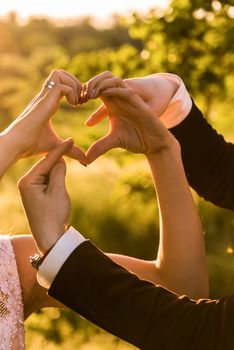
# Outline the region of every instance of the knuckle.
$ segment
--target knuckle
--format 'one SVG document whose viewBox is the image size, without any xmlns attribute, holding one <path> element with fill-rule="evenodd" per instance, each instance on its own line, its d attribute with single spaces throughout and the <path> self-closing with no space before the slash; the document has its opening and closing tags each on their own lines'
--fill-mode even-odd
<svg viewBox="0 0 234 350">
<path fill-rule="evenodd" d="M 58 70 L 53 70 L 51 74 L 50 75 L 50 79 L 51 77 L 55 78 L 59 76 L 60 75 L 60 71 Z"/>
<path fill-rule="evenodd" d="M 22 177 L 20 180 L 19 180 L 17 184 L 18 188 L 20 191 L 21 192 L 25 190 L 26 187 L 27 189 L 29 181 L 28 180 L 27 176 Z"/>
<path fill-rule="evenodd" d="M 109 71 L 104 71 L 106 72 L 102 73 L 108 77 L 114 77 L 113 73 Z"/>
<path fill-rule="evenodd" d="M 68 94 L 71 94 L 69 93 L 74 92 L 72 87 L 70 86 L 67 87 Z"/>
<path fill-rule="evenodd" d="M 91 89 L 91 88 L 94 84 L 94 82 L 90 80 L 91 81 L 86 82 L 84 86 L 85 90 L 87 90 Z"/>
<path fill-rule="evenodd" d="M 126 92 L 129 97 L 134 96 L 134 91 L 130 89 L 126 89 Z"/>
<path fill-rule="evenodd" d="M 98 78 L 99 77 L 96 77 L 92 78 L 85 83 L 84 85 L 87 87 L 89 87 L 89 86 L 97 84 Z"/>
<path fill-rule="evenodd" d="M 115 77 L 115 81 L 117 85 L 121 84 L 122 83 L 122 79 L 119 77 Z"/>
</svg>

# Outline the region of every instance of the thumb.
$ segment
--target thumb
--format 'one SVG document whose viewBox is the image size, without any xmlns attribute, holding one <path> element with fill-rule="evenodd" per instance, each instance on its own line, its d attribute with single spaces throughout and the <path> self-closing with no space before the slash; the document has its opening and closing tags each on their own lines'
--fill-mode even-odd
<svg viewBox="0 0 234 350">
<path fill-rule="evenodd" d="M 86 166 L 87 164 L 87 160 L 85 154 L 82 150 L 81 148 L 76 145 L 73 145 L 69 151 L 66 155 L 71 158 L 79 161 L 82 165 Z"/>
<path fill-rule="evenodd" d="M 66 171 L 66 164 L 63 158 L 62 158 L 54 165 L 50 173 L 49 183 L 48 188 L 48 190 L 52 192 L 53 191 L 59 190 L 60 192 L 64 189 L 66 193 L 65 179 Z"/>
<path fill-rule="evenodd" d="M 103 104 L 94 112 L 91 115 L 85 122 L 85 125 L 89 126 L 93 126 L 97 124 L 107 117 L 108 115 L 105 105 Z"/>
<path fill-rule="evenodd" d="M 100 156 L 105 153 L 111 149 L 116 148 L 120 146 L 119 143 L 118 139 L 115 135 L 110 133 L 92 144 L 86 153 L 86 157 L 89 164 L 91 163 Z"/>
<path fill-rule="evenodd" d="M 27 189 L 30 187 L 36 188 L 41 186 L 45 184 L 45 181 L 47 176 L 55 165 L 56 165 L 64 154 L 68 152 L 74 142 L 70 138 L 60 144 L 55 148 L 44 158 L 34 165 L 32 169 L 25 175 L 19 180 L 18 185 L 22 198 L 27 195 Z"/>
<path fill-rule="evenodd" d="M 53 150 L 49 152 L 47 156 L 40 161 L 30 170 L 28 174 L 26 174 L 26 178 L 28 176 L 32 177 L 40 175 L 47 175 L 58 161 L 60 160 L 63 155 L 69 152 L 73 144 L 73 140 L 71 139 L 67 139 L 54 148 Z"/>
</svg>

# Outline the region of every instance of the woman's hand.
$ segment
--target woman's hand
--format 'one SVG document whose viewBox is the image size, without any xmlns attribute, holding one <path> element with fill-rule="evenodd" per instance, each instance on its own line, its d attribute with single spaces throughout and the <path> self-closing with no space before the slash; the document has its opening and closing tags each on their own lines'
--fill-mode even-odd
<svg viewBox="0 0 234 350">
<path fill-rule="evenodd" d="M 60 158 L 65 154 L 69 152 L 73 145 L 72 139 L 70 139 L 61 143 L 48 154 L 45 158 L 40 161 L 23 177 L 19 181 L 18 185 L 21 195 L 22 201 L 28 220 L 32 233 L 35 239 L 40 252 L 44 253 L 51 248 L 54 244 L 66 230 L 70 216 L 71 210 L 70 199 L 66 190 L 65 183 L 66 166 L 64 160 Z"/>
<path fill-rule="evenodd" d="M 172 142 L 176 142 L 173 137 L 166 129 L 155 115 L 154 111 L 150 108 L 148 104 L 133 91 L 129 87 L 127 83 L 120 78 L 116 78 L 110 72 L 105 72 L 90 80 L 88 84 L 84 86 L 82 97 L 89 96 L 93 98 L 100 96 L 104 103 L 105 109 L 109 119 L 110 125 L 110 129 L 109 134 L 96 142 L 90 147 L 86 155 L 89 163 L 93 161 L 102 154 L 113 148 L 120 147 L 135 153 L 143 153 L 148 156 L 157 152 L 168 145 Z M 91 126 L 95 124 L 103 118 L 93 120 L 92 116 L 86 121 L 86 125 Z"/>
<path fill-rule="evenodd" d="M 63 96 L 66 96 L 67 100 L 70 105 L 76 106 L 78 103 L 79 97 L 82 87 L 80 82 L 75 77 L 64 71 L 53 71 L 44 85 L 42 90 L 31 102 L 24 111 L 0 136 L 3 137 L 10 148 L 17 156 L 19 158 L 48 152 L 63 141 L 55 132 L 52 126 L 50 119 L 57 110 L 59 106 L 59 102 Z M 86 165 L 86 159 L 82 150 L 78 146 L 73 146 L 70 150 L 68 156 L 78 160 L 82 163 Z"/>
</svg>

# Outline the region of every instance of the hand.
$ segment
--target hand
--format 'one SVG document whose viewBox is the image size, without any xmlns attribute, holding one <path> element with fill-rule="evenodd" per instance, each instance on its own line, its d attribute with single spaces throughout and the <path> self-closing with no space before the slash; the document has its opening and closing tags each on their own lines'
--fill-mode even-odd
<svg viewBox="0 0 234 350">
<path fill-rule="evenodd" d="M 21 195 L 22 201 L 28 220 L 32 233 L 35 239 L 40 252 L 44 253 L 51 248 L 66 230 L 70 216 L 71 210 L 70 200 L 65 185 L 65 178 L 66 168 L 64 160 L 60 158 L 72 148 L 73 144 L 72 140 L 70 139 L 63 142 L 51 151 L 45 158 L 40 161 L 23 177 L 19 181 L 18 185 Z"/>
<path fill-rule="evenodd" d="M 92 79 L 86 87 L 84 96 L 88 95 L 94 97 L 100 96 L 104 103 L 110 124 L 110 129 L 109 134 L 105 136 L 93 144 L 89 149 L 86 154 L 89 164 L 102 154 L 113 148 L 120 147 L 135 153 L 143 153 L 147 155 L 157 152 L 174 140 L 172 136 L 155 116 L 154 112 L 134 91 L 130 89 L 127 83 L 120 78 L 116 78 L 110 72 L 105 72 Z M 93 125 L 92 117 L 85 122 L 89 126 Z"/>
<path fill-rule="evenodd" d="M 80 93 L 82 87 L 80 82 L 73 76 L 63 71 L 53 71 L 46 81 L 52 81 L 56 83 L 50 90 L 45 83 L 42 90 L 35 98 L 34 98 L 24 111 L 2 134 L 2 136 L 7 137 L 10 147 L 17 150 L 18 157 L 26 157 L 48 152 L 63 141 L 55 132 L 52 126 L 50 119 L 57 110 L 59 106 L 59 102 L 62 97 L 66 96 L 68 103 L 74 106 L 77 105 Z M 78 160 L 82 163 L 86 165 L 86 159 L 82 150 L 78 147 L 73 145 L 69 152 L 68 156 Z"/>
<path fill-rule="evenodd" d="M 167 79 L 161 74 L 156 73 L 144 77 L 138 78 L 125 79 L 124 81 L 131 90 L 141 97 L 143 101 L 147 103 L 152 109 L 157 117 L 161 116 L 167 108 L 173 96 L 178 88 L 178 82 Z M 109 81 L 106 87 L 100 86 L 96 83 L 97 77 L 93 78 L 83 85 L 81 95 L 81 99 L 82 103 L 87 102 L 91 98 L 96 98 L 101 95 L 102 91 L 113 83 L 118 84 L 116 78 L 112 81 L 113 75 L 109 72 L 102 73 Z M 92 126 L 96 124 L 108 116 L 108 114 L 105 105 L 103 105 L 95 111 L 90 117 L 87 121 L 87 125 Z"/>
</svg>

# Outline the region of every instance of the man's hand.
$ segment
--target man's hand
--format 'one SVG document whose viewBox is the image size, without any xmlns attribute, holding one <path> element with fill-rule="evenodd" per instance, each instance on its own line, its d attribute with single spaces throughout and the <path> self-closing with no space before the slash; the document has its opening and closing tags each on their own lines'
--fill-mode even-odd
<svg viewBox="0 0 234 350">
<path fill-rule="evenodd" d="M 130 90 L 134 91 L 145 102 L 151 107 L 154 112 L 156 117 L 160 116 L 164 113 L 168 106 L 173 96 L 178 88 L 178 83 L 170 79 L 166 79 L 164 75 L 155 73 L 144 77 L 136 78 L 125 79 L 124 82 L 126 83 Z M 103 89 L 110 87 L 113 87 L 113 82 L 117 88 L 118 84 L 117 78 L 113 77 L 112 73 L 108 72 L 104 73 L 91 79 L 83 85 L 81 96 L 81 101 L 86 102 L 91 98 L 96 98 L 102 94 Z M 102 120 L 108 117 L 107 108 L 103 105 L 95 111 L 89 118 L 87 121 L 87 125 L 92 126 L 98 123 Z M 97 79 L 105 77 L 107 79 L 109 79 L 108 83 L 104 86 L 99 86 Z"/>
<path fill-rule="evenodd" d="M 86 154 L 89 164 L 99 156 L 113 148 L 120 147 L 135 153 L 143 153 L 147 155 L 157 152 L 173 140 L 172 136 L 161 123 L 150 106 L 137 94 L 133 90 L 129 88 L 128 84 L 120 78 L 116 78 L 109 72 L 104 72 L 91 80 L 88 85 L 83 87 L 83 98 L 89 96 L 93 98 L 100 97 L 104 101 L 105 115 L 108 115 L 110 126 L 109 134 L 96 142 L 91 146 Z M 103 119 L 103 107 L 86 121 L 86 125 L 91 126 Z"/>
<path fill-rule="evenodd" d="M 13 150 L 17 150 L 17 157 L 26 157 L 48 152 L 63 141 L 54 131 L 50 120 L 52 116 L 57 110 L 59 106 L 59 102 L 63 96 L 66 96 L 67 100 L 70 105 L 77 106 L 82 87 L 80 82 L 75 77 L 64 71 L 53 71 L 44 85 L 42 90 L 31 102 L 24 111 L 0 136 L 6 138 L 10 148 Z M 69 151 L 68 156 L 78 160 L 83 164 L 86 164 L 86 159 L 82 150 L 78 147 L 73 145 Z M 53 82 L 52 88 L 48 88 L 49 82 Z"/>
<path fill-rule="evenodd" d="M 28 220 L 32 233 L 36 241 L 39 251 L 43 253 L 50 249 L 66 230 L 70 216 L 71 209 L 70 200 L 65 185 L 65 178 L 66 168 L 64 160 L 60 158 L 70 151 L 73 145 L 73 141 L 70 139 L 63 142 L 55 148 L 43 159 L 36 164 L 25 176 L 21 178 L 18 184 L 21 195 L 22 201 Z"/>
</svg>

